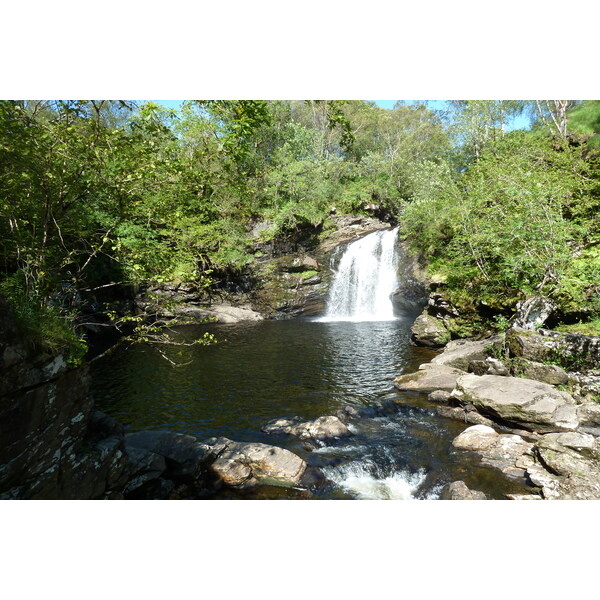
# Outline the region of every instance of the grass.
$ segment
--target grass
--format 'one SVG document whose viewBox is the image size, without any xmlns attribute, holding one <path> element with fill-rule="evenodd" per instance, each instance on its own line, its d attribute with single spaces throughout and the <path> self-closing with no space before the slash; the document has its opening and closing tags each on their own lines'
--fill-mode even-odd
<svg viewBox="0 0 600 600">
<path fill-rule="evenodd" d="M 555 328 L 558 331 L 566 333 L 574 333 L 592 336 L 600 337 L 600 316 L 590 321 L 567 325 L 562 324 Z"/>
</svg>

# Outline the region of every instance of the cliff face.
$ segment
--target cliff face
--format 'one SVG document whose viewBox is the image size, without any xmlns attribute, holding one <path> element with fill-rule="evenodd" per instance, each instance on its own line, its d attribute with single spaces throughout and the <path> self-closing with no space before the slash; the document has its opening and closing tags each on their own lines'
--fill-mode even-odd
<svg viewBox="0 0 600 600">
<path fill-rule="evenodd" d="M 126 479 L 126 460 L 122 428 L 112 419 L 93 411 L 93 403 L 89 394 L 87 368 L 69 369 L 62 355 L 41 354 L 21 335 L 5 300 L 0 297 L 0 499 L 87 499 L 119 497 L 117 490 L 122 487 Z"/>
</svg>

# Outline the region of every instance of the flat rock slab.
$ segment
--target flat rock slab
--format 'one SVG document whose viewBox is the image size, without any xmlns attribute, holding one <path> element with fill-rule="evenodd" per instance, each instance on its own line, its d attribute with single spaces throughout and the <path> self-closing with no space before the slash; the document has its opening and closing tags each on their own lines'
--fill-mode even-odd
<svg viewBox="0 0 600 600">
<path fill-rule="evenodd" d="M 393 383 L 396 388 L 402 391 L 412 391 L 428 393 L 438 390 L 444 390 L 450 393 L 455 387 L 457 381 L 460 377 L 466 375 L 464 371 L 445 365 L 427 363 L 419 367 L 419 370 L 413 373 L 402 375 L 396 378 Z"/>
<path fill-rule="evenodd" d="M 431 363 L 437 365 L 444 365 L 460 369 L 464 371 L 468 371 L 470 362 L 476 360 L 484 360 L 490 355 L 490 351 L 495 347 L 500 347 L 502 343 L 500 336 L 496 336 L 481 341 L 459 340 L 455 340 L 448 343 L 441 354 L 432 359 Z"/>
<path fill-rule="evenodd" d="M 555 432 L 575 430 L 579 424 L 576 402 L 568 393 L 557 390 L 549 384 L 527 379 L 488 375 L 478 376 L 468 374 L 458 378 L 453 395 L 465 403 L 471 402 L 481 413 L 506 422 L 516 424 L 528 430 L 539 432 Z"/>
</svg>

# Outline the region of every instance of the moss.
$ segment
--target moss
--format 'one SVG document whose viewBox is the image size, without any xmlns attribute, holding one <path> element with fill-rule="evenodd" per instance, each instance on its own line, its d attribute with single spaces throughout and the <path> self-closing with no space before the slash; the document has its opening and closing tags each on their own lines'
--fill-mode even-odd
<svg viewBox="0 0 600 600">
<path fill-rule="evenodd" d="M 566 333 L 576 333 L 591 336 L 600 337 L 600 317 L 586 322 L 581 322 L 574 324 L 567 325 L 563 324 L 559 325 L 555 330 Z"/>
<path fill-rule="evenodd" d="M 302 280 L 310 279 L 311 278 L 317 275 L 319 273 L 315 270 L 306 270 L 308 271 L 304 271 L 299 274 Z"/>
</svg>

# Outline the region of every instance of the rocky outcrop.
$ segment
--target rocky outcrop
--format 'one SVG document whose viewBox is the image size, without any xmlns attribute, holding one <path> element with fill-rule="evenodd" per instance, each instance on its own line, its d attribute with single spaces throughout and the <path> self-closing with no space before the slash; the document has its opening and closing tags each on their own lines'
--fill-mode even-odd
<svg viewBox="0 0 600 600">
<path fill-rule="evenodd" d="M 506 338 L 507 345 L 512 356 L 542 363 L 555 363 L 568 371 L 594 370 L 600 363 L 600 337 L 585 336 L 580 334 L 564 333 L 542 329 L 535 333 L 522 329 L 512 328 L 507 331 Z"/>
<path fill-rule="evenodd" d="M 575 400 L 567 393 L 558 390 L 551 385 L 532 380 L 510 377 L 502 377 L 489 375 L 479 376 L 468 374 L 458 378 L 455 390 L 451 393 L 463 403 L 471 403 L 483 414 L 506 423 L 514 424 L 528 430 L 540 432 L 567 431 L 575 430 L 579 424 Z"/>
<path fill-rule="evenodd" d="M 578 432 L 549 433 L 537 436 L 531 443 L 516 435 L 499 434 L 492 428 L 478 425 L 467 429 L 454 440 L 453 444 L 455 448 L 476 453 L 483 464 L 498 469 L 512 478 L 522 478 L 539 493 L 539 497 L 546 499 L 600 499 L 600 438 Z M 530 499 L 536 496 L 518 496 L 513 499 Z"/>
<path fill-rule="evenodd" d="M 323 416 L 311 421 L 304 422 L 298 417 L 287 419 L 282 418 L 271 421 L 261 429 L 263 432 L 271 434 L 283 434 L 295 436 L 307 443 L 309 447 L 322 446 L 335 440 L 352 435 L 351 431 L 348 428 L 337 416 Z"/>
<path fill-rule="evenodd" d="M 533 463 L 532 452 L 533 444 L 514 434 L 499 434 L 491 427 L 484 425 L 474 425 L 461 433 L 453 442 L 453 446 L 458 449 L 471 451 L 479 454 L 482 464 L 498 469 L 507 476 L 516 479 L 525 479 L 527 466 Z"/>
<path fill-rule="evenodd" d="M 399 391 L 410 391 L 428 393 L 438 390 L 442 390 L 450 392 L 455 388 L 458 378 L 464 375 L 464 371 L 445 365 L 427 363 L 420 366 L 417 372 L 401 375 L 393 380 L 393 384 Z"/>
<path fill-rule="evenodd" d="M 121 498 L 121 488 L 127 477 L 123 430 L 114 420 L 94 410 L 88 387 L 88 373 L 86 368 L 70 369 L 62 352 L 52 353 L 41 351 L 20 331 L 6 300 L 0 299 L 0 499 L 58 499 Z"/>
<path fill-rule="evenodd" d="M 469 489 L 463 481 L 456 481 L 446 485 L 441 491 L 439 498 L 442 500 L 486 500 L 487 496 L 482 492 Z"/>
</svg>

